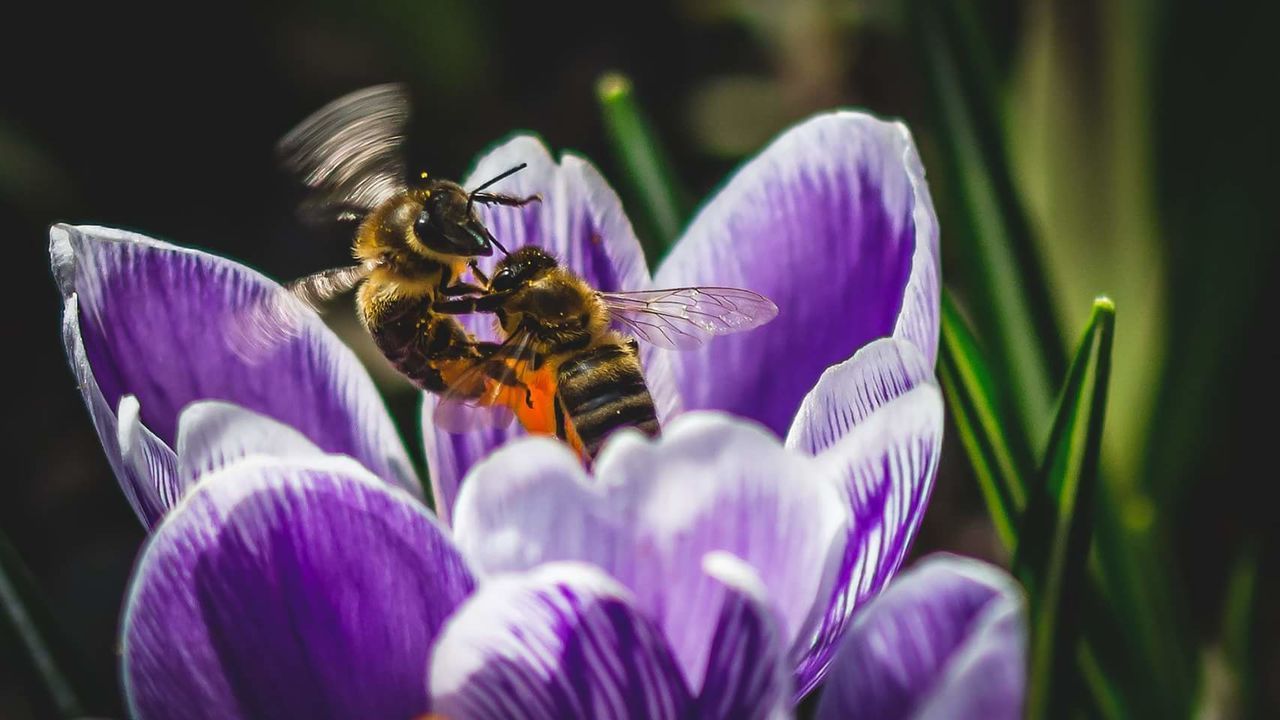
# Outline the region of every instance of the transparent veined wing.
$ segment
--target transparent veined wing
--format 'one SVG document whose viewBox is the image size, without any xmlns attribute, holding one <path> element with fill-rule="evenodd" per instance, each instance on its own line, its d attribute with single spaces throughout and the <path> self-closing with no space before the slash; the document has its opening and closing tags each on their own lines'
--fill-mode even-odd
<svg viewBox="0 0 1280 720">
<path fill-rule="evenodd" d="M 455 377 L 445 379 L 450 387 L 442 394 L 433 415 L 434 424 L 450 433 L 464 433 L 488 427 L 506 427 L 516 416 L 513 408 L 519 403 L 532 403 L 532 395 L 524 379 L 535 360 L 530 333 L 523 330 L 514 334 L 488 356 L 478 360 Z"/>
<path fill-rule="evenodd" d="M 760 294 L 740 288 L 716 287 L 686 287 L 632 292 L 598 292 L 614 320 L 639 339 L 662 348 L 685 350 L 700 346 L 711 337 L 745 331 L 761 326 L 776 317 L 778 310 L 774 303 Z"/>
</svg>

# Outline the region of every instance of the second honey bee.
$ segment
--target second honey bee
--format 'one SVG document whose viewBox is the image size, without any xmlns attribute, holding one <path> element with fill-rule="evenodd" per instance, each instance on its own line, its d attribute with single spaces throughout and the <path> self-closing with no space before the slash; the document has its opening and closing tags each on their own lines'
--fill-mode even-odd
<svg viewBox="0 0 1280 720">
<path fill-rule="evenodd" d="M 499 261 L 484 295 L 450 301 L 450 312 L 493 312 L 505 339 L 496 352 L 461 376 L 436 409 L 436 421 L 446 429 L 462 433 L 482 422 L 503 423 L 515 416 L 529 432 L 556 435 L 587 460 L 593 459 L 611 432 L 630 427 L 655 437 L 660 431 L 654 404 L 642 372 L 637 340 L 672 349 L 693 349 L 712 336 L 749 330 L 770 321 L 778 314 L 775 304 L 759 294 L 739 288 L 693 287 L 633 292 L 599 292 L 537 247 L 525 246 Z"/>
</svg>

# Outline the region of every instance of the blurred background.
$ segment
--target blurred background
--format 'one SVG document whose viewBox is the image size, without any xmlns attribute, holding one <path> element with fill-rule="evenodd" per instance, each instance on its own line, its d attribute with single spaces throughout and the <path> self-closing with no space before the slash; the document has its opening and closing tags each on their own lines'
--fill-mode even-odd
<svg viewBox="0 0 1280 720">
<path fill-rule="evenodd" d="M 1267 289 L 1278 264 L 1275 3 L 1183 0 L 979 0 L 935 3 L 898 0 L 734 0 L 600 4 L 385 0 L 149 6 L 113 2 L 76 9 L 26 3 L 35 15 L 0 45 L 0 229 L 10 261 L 0 326 L 8 328 L 10 409 L 3 417 L 9 463 L 0 482 L 0 529 L 27 565 L 95 690 L 93 713 L 122 717 L 115 677 L 115 635 L 126 579 L 144 533 L 117 488 L 68 369 L 59 337 L 61 302 L 48 269 L 47 226 L 54 221 L 114 225 L 229 256 L 283 279 L 335 265 L 347 255 L 345 230 L 303 227 L 292 212 L 300 194 L 273 164 L 272 144 L 296 122 L 338 95 L 379 81 L 405 80 L 415 94 L 410 166 L 458 178 L 481 150 L 517 129 L 534 130 L 556 149 L 588 155 L 634 203 L 601 115 L 596 84 L 608 70 L 626 74 L 693 207 L 779 130 L 823 108 L 855 106 L 908 121 L 921 148 L 943 229 L 944 279 L 981 332 L 985 305 L 972 286 L 995 273 L 971 249 L 986 216 L 972 210 L 970 153 L 980 150 L 1044 278 L 1042 332 L 1067 351 L 1081 335 L 1093 296 L 1106 292 L 1118 305 L 1115 363 L 1102 463 L 1125 524 L 1151 536 L 1175 627 L 1159 628 L 1188 646 L 1214 714 L 1280 716 L 1280 540 L 1272 506 L 1277 393 L 1276 306 Z M 961 445 L 950 432 L 936 492 L 914 552 L 948 549 L 1006 563 Z M 50 718 L 53 712 L 9 634 L 0 637 L 0 719 Z M 416 395 L 363 348 L 412 449 L 421 457 Z M 329 316 L 353 346 L 363 341 L 348 305 Z M 975 127 L 956 111 L 954 89 L 962 88 L 987 122 Z M 1247 622 L 1232 640 L 1223 619 L 1243 601 Z"/>
</svg>

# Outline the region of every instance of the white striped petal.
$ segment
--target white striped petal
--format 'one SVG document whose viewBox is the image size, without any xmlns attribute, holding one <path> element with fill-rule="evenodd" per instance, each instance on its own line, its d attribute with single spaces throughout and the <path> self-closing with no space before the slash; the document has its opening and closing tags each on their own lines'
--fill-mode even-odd
<svg viewBox="0 0 1280 720">
<path fill-rule="evenodd" d="M 155 447 L 147 438 L 174 448 L 181 411 L 193 402 L 218 398 L 264 414 L 297 429 L 324 450 L 353 456 L 379 476 L 414 493 L 421 492 L 407 454 L 369 376 L 350 350 L 311 312 L 301 318 L 297 333 L 256 353 L 245 353 L 245 325 L 266 299 L 282 291 L 278 285 L 253 270 L 230 260 L 118 229 L 58 224 L 50 228 L 50 263 L 63 298 L 63 338 L 68 357 L 101 442 L 127 498 L 145 525 L 153 527 L 177 500 L 178 478 L 137 474 L 144 466 L 163 471 L 168 461 L 148 463 L 136 453 Z M 123 429 L 116 413 L 126 395 L 137 398 L 124 408 L 134 414 Z M 132 442 L 133 458 L 123 457 L 119 442 Z"/>
<path fill-rule="evenodd" d="M 595 567 L 572 563 L 546 564 L 529 573 L 499 576 L 482 583 L 478 593 L 465 602 L 445 626 L 431 658 L 428 681 L 434 712 L 453 720 L 480 720 L 491 719 L 549 720 L 592 718 L 676 720 L 688 717 L 692 701 L 670 648 L 654 623 L 636 611 L 626 590 Z"/>
<path fill-rule="evenodd" d="M 829 369 L 805 400 L 788 437 L 789 448 L 817 454 L 831 481 L 839 487 L 853 513 L 846 550 L 824 620 L 815 638 L 803 639 L 796 683 L 801 695 L 819 683 L 850 618 L 858 607 L 883 589 L 905 558 L 928 503 L 936 474 L 943 429 L 943 402 L 929 363 L 910 342 L 887 338 L 864 347 L 852 359 Z"/>
<path fill-rule="evenodd" d="M 594 563 L 635 593 L 637 605 L 660 625 L 672 644 L 690 687 L 700 687 L 714 627 L 715 604 L 707 601 L 715 586 L 702 571 L 701 559 L 707 552 L 724 551 L 735 555 L 758 572 L 778 612 L 781 631 L 787 644 L 809 638 L 827 609 L 848 534 L 849 507 L 820 460 L 785 450 L 771 433 L 760 426 L 716 413 L 686 413 L 669 425 L 660 439 L 652 443 L 636 433 L 623 433 L 606 445 L 596 462 L 594 480 L 564 444 L 544 438 L 528 438 L 501 449 L 468 475 L 455 510 L 455 542 L 483 573 L 524 571 L 544 562 L 570 560 Z"/>
<path fill-rule="evenodd" d="M 177 459 L 173 450 L 146 427 L 142 420 L 140 403 L 135 396 L 127 395 L 121 398 L 115 418 L 120 466 L 116 474 L 122 473 L 131 480 L 121 484 L 127 498 L 141 518 L 159 518 L 181 498 L 182 487 L 177 470 Z"/>
<path fill-rule="evenodd" d="M 786 642 L 764 584 L 752 567 L 731 554 L 717 551 L 703 557 L 703 571 L 716 582 L 719 598 L 709 599 L 708 604 L 719 609 L 698 699 L 695 717 L 752 720 L 770 720 L 791 717 L 791 666 L 787 656 Z"/>
<path fill-rule="evenodd" d="M 891 336 L 914 344 L 930 362 L 936 355 L 939 309 L 938 225 L 914 142 L 906 126 L 858 112 L 840 111 L 816 115 L 785 131 L 735 173 L 698 213 L 654 275 L 658 287 L 697 285 L 742 287 L 768 296 L 779 307 L 778 319 L 762 328 L 723 338 L 671 357 L 683 402 L 688 409 L 720 410 L 759 421 L 779 434 L 784 434 L 800 403 L 824 370 L 880 337 Z"/>
<path fill-rule="evenodd" d="M 187 406 L 179 417 L 176 448 L 178 475 L 183 491 L 203 477 L 249 455 L 267 455 L 278 458 L 322 457 L 326 454 L 299 431 L 274 419 L 230 403 L 219 401 L 200 401 Z"/>
</svg>

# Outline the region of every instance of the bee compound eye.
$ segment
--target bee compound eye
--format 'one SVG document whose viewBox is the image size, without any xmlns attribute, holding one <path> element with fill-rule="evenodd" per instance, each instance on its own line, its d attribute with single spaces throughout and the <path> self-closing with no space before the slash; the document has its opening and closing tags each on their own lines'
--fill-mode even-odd
<svg viewBox="0 0 1280 720">
<path fill-rule="evenodd" d="M 423 237 L 427 231 L 430 225 L 431 217 L 430 213 L 425 207 L 419 214 L 414 223 L 414 227 L 415 233 L 419 235 L 419 237 Z"/>
<path fill-rule="evenodd" d="M 496 290 L 502 291 L 514 288 L 515 273 L 512 268 L 506 267 L 496 273 L 491 280 L 491 286 Z"/>
</svg>

